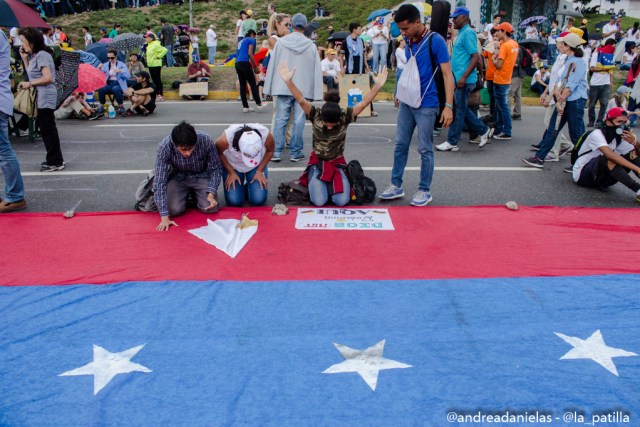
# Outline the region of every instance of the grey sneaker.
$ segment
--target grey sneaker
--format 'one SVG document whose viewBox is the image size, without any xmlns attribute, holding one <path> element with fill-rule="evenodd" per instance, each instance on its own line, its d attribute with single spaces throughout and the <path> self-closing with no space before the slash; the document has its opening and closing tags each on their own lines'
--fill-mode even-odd
<svg viewBox="0 0 640 427">
<path fill-rule="evenodd" d="M 489 141 L 489 140 L 493 135 L 494 128 L 489 127 L 485 134 L 481 135 L 480 140 L 479 148 L 481 148 L 485 146 Z"/>
<path fill-rule="evenodd" d="M 420 190 L 421 191 L 416 192 L 412 199 L 410 203 L 410 205 L 415 206 L 425 206 L 429 204 L 433 199 L 429 192 Z"/>
<path fill-rule="evenodd" d="M 390 184 L 378 197 L 383 200 L 391 200 L 403 197 L 405 194 L 402 188 L 396 186 L 392 184 Z"/>
<path fill-rule="evenodd" d="M 547 155 L 544 160 L 546 162 L 559 162 L 559 158 L 554 156 L 551 154 L 547 154 Z"/>
</svg>

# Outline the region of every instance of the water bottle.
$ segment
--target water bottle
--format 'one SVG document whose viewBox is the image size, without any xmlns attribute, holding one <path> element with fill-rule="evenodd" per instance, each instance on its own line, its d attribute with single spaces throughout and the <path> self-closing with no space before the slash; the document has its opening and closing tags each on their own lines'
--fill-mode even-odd
<svg viewBox="0 0 640 427">
<path fill-rule="evenodd" d="M 110 105 L 108 108 L 108 117 L 111 118 L 111 119 L 116 117 L 116 114 L 115 109 L 113 105 Z"/>
</svg>

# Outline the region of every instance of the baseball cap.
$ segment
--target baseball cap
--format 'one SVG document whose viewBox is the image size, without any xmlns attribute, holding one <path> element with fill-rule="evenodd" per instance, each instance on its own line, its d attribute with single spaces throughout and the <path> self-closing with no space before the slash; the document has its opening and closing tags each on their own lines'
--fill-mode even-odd
<svg viewBox="0 0 640 427">
<path fill-rule="evenodd" d="M 461 15 L 465 15 L 468 16 L 470 15 L 470 11 L 468 8 L 464 7 L 456 7 L 452 14 L 451 13 L 451 18 L 455 18 Z"/>
<path fill-rule="evenodd" d="M 247 9 L 246 12 L 246 13 L 248 16 L 252 16 L 253 15 L 253 11 L 251 9 Z"/>
<path fill-rule="evenodd" d="M 619 87 L 616 92 L 619 94 L 624 94 L 633 92 L 632 91 L 632 89 L 630 87 L 622 85 L 622 86 Z"/>
<path fill-rule="evenodd" d="M 257 167 L 262 159 L 258 158 L 262 150 L 263 145 L 261 136 L 255 131 L 251 130 L 242 133 L 238 145 L 240 151 L 242 155 L 242 159 L 245 165 L 252 168 Z"/>
<path fill-rule="evenodd" d="M 502 30 L 508 33 L 513 33 L 513 29 L 512 25 L 508 22 L 502 22 L 502 23 L 493 27 L 497 30 Z"/>
<path fill-rule="evenodd" d="M 585 25 L 589 22 L 587 19 L 582 19 L 581 23 Z"/>
<path fill-rule="evenodd" d="M 376 23 L 380 25 L 384 24 L 384 17 L 381 16 L 376 19 Z"/>
<path fill-rule="evenodd" d="M 617 15 L 612 15 L 611 14 L 610 19 L 617 19 Z"/>
<path fill-rule="evenodd" d="M 337 51 L 333 49 L 327 49 L 326 52 L 328 54 L 335 54 L 333 55 L 337 54 Z"/>
<path fill-rule="evenodd" d="M 147 32 L 144 36 L 146 38 L 151 38 L 153 40 L 157 39 L 156 38 L 155 34 L 151 32 Z"/>
<path fill-rule="evenodd" d="M 581 37 L 574 33 L 570 33 L 563 37 L 558 37 L 557 41 L 561 41 L 562 42 L 573 48 L 576 48 L 580 46 L 584 43 L 584 41 Z"/>
<path fill-rule="evenodd" d="M 614 107 L 607 112 L 606 117 L 607 120 L 612 120 L 618 117 L 624 116 L 628 116 L 628 114 L 626 110 L 620 107 Z"/>
<path fill-rule="evenodd" d="M 570 30 L 570 32 L 576 34 L 580 37 L 582 38 L 584 34 L 584 30 L 581 29 L 576 27 L 572 27 Z"/>
<path fill-rule="evenodd" d="M 291 21 L 293 28 L 305 29 L 307 26 L 307 19 L 305 15 L 300 13 L 296 13 L 291 19 Z"/>
</svg>

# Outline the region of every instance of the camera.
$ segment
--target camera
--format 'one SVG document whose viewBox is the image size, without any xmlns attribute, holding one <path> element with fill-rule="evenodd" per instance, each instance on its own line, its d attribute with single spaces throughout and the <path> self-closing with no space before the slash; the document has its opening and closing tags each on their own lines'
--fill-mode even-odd
<svg viewBox="0 0 640 427">
<path fill-rule="evenodd" d="M 630 127 L 625 123 L 626 124 L 621 124 L 616 130 L 616 134 L 621 135 L 626 131 L 630 131 Z"/>
</svg>

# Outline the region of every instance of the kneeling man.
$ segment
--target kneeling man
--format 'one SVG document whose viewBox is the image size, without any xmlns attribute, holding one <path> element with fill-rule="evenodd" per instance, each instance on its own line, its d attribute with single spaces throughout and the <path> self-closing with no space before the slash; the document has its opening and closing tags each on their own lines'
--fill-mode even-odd
<svg viewBox="0 0 640 427">
<path fill-rule="evenodd" d="M 183 121 L 172 129 L 171 134 L 165 137 L 158 147 L 155 166 L 154 193 L 154 199 L 161 217 L 161 223 L 156 227 L 158 231 L 168 230 L 171 225 L 178 225 L 170 217 L 181 215 L 186 211 L 189 193 L 194 192 L 198 209 L 204 213 L 214 213 L 219 210 L 217 190 L 221 180 L 222 165 L 214 142 L 208 134 L 195 130 L 193 126 Z"/>
</svg>

